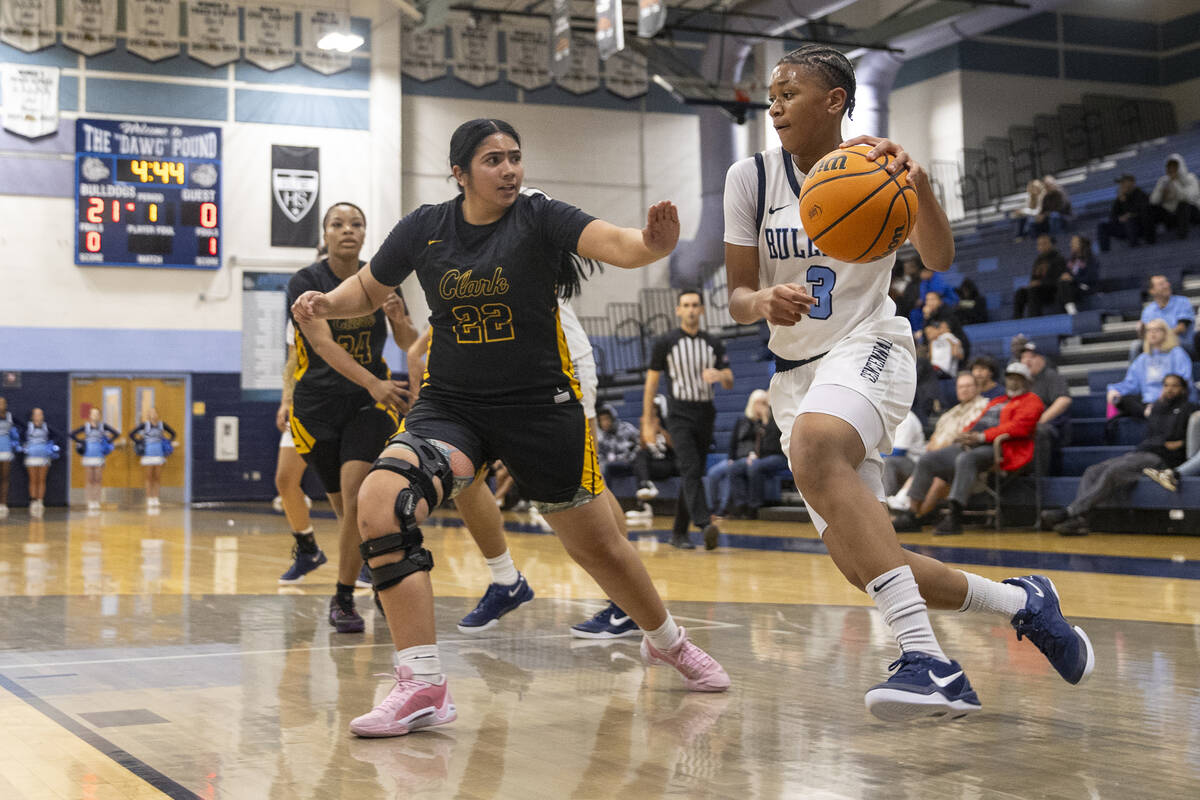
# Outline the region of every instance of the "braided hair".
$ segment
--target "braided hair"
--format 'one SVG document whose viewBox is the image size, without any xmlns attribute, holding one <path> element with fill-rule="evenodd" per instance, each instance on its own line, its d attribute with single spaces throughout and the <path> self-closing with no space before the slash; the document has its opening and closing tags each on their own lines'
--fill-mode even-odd
<svg viewBox="0 0 1200 800">
<path fill-rule="evenodd" d="M 818 44 L 805 44 L 783 56 L 777 63 L 802 65 L 818 74 L 829 88 L 842 88 L 846 93 L 845 107 L 847 116 L 852 118 L 855 102 L 856 81 L 853 66 L 842 52 L 828 45 Z"/>
</svg>

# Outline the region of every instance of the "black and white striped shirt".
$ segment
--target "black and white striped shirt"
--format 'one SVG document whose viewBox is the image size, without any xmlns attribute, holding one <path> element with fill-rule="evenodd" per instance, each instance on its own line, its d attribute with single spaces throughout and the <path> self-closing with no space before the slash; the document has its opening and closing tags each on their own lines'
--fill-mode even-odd
<svg viewBox="0 0 1200 800">
<path fill-rule="evenodd" d="M 674 400 L 688 402 L 713 402 L 713 385 L 705 381 L 701 375 L 706 368 L 724 369 L 729 367 L 729 360 L 721 340 L 703 331 L 691 336 L 679 328 L 656 340 L 649 365 L 650 369 L 661 372 L 666 372 L 670 380 L 671 396 Z"/>
</svg>

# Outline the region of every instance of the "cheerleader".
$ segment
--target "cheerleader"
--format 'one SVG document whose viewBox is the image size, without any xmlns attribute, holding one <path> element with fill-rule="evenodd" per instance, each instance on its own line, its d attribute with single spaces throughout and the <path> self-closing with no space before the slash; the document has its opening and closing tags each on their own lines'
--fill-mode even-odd
<svg viewBox="0 0 1200 800">
<path fill-rule="evenodd" d="M 103 468 L 107 456 L 112 450 L 116 441 L 120 436 L 119 432 L 102 421 L 101 410 L 97 407 L 92 407 L 89 412 L 88 421 L 68 434 L 69 438 L 75 442 L 77 452 L 82 456 L 82 464 L 86 470 L 86 486 L 85 490 L 88 511 L 99 511 L 101 506 Z"/>
<path fill-rule="evenodd" d="M 161 484 L 161 473 L 167 457 L 173 452 L 173 444 L 177 437 L 176 432 L 168 425 L 161 420 L 156 408 L 151 407 L 144 413 L 142 424 L 129 435 L 141 457 L 140 462 L 144 468 L 147 509 L 157 510 L 160 506 L 159 495 Z"/>
<path fill-rule="evenodd" d="M 42 408 L 34 408 L 26 427 L 23 441 L 20 446 L 24 454 L 24 462 L 28 477 L 31 516 L 40 517 L 44 514 L 44 501 L 47 475 L 51 461 L 57 459 L 61 453 L 55 432 L 45 423 L 44 414 Z"/>
<path fill-rule="evenodd" d="M 19 440 L 19 424 L 8 410 L 7 401 L 4 397 L 0 397 L 0 519 L 8 515 L 8 508 L 7 504 L 11 466 Z"/>
</svg>

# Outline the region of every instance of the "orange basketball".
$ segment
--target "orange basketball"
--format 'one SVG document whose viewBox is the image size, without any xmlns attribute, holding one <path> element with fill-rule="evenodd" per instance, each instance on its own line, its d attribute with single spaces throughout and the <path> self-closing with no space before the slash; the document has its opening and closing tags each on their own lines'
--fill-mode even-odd
<svg viewBox="0 0 1200 800">
<path fill-rule="evenodd" d="M 906 168 L 893 175 L 884 169 L 894 158 L 887 154 L 872 162 L 864 158 L 872 146 L 862 144 L 832 151 L 815 164 L 803 184 L 799 199 L 799 208 L 803 226 L 813 244 L 824 253 L 840 261 L 859 263 L 874 261 L 895 251 L 906 239 L 916 218 L 918 205 L 915 188 L 908 184 Z"/>
</svg>

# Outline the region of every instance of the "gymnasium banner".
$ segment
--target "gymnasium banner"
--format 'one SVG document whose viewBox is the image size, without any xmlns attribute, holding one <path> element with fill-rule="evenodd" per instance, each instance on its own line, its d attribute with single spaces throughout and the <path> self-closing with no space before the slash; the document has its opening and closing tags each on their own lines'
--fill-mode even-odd
<svg viewBox="0 0 1200 800">
<path fill-rule="evenodd" d="M 667 15 L 667 9 L 662 0 L 639 0 L 637 36 L 643 38 L 653 38 L 664 26 Z"/>
<path fill-rule="evenodd" d="M 319 168 L 319 148 L 271 145 L 271 247 L 316 247 L 319 242 L 320 229 L 319 196 L 320 181 Z"/>
<path fill-rule="evenodd" d="M 346 70 L 351 66 L 351 55 L 333 50 L 326 51 L 317 47 L 317 42 L 326 34 L 332 32 L 346 33 L 350 31 L 349 15 L 347 11 L 311 9 L 301 9 L 301 49 L 300 60 L 302 64 L 324 75 L 329 75 Z"/>
<path fill-rule="evenodd" d="M 645 55 L 631 50 L 626 50 L 616 54 L 605 63 L 604 85 L 608 91 L 622 98 L 629 99 L 646 94 L 648 90 L 647 60 Z"/>
<path fill-rule="evenodd" d="M 564 89 L 574 94 L 581 95 L 598 89 L 600 85 L 599 62 L 597 46 L 594 37 L 581 34 L 572 34 L 568 69 L 563 76 L 556 79 L 556 83 Z"/>
<path fill-rule="evenodd" d="M 180 9 L 179 0 L 126 0 L 126 50 L 150 61 L 159 61 L 179 54 Z"/>
<path fill-rule="evenodd" d="M 570 25 L 570 0 L 553 0 L 551 15 L 551 71 L 556 79 L 562 79 L 568 74 L 571 64 L 571 47 L 572 37 Z"/>
<path fill-rule="evenodd" d="M 295 10 L 289 7 L 258 5 L 245 7 L 245 59 L 266 71 L 274 71 L 294 64 L 296 59 L 295 36 Z"/>
<path fill-rule="evenodd" d="M 235 4 L 210 0 L 189 0 L 187 7 L 188 55 L 193 58 L 212 67 L 216 67 L 236 61 L 240 57 L 239 36 L 239 8 Z"/>
<path fill-rule="evenodd" d="M 624 49 L 624 38 L 622 5 L 620 0 L 595 0 L 595 13 L 596 25 L 595 38 L 600 58 L 606 61 L 614 54 Z"/>
<path fill-rule="evenodd" d="M 499 81 L 498 30 L 496 25 L 491 19 L 480 19 L 476 21 L 466 14 L 452 14 L 448 26 L 451 36 L 453 58 L 452 63 L 455 77 L 472 86 L 481 87 Z"/>
<path fill-rule="evenodd" d="M 443 77 L 447 74 L 447 62 L 445 54 L 446 32 L 445 27 L 421 29 L 406 26 L 402 32 L 402 73 L 419 81 L 428 81 Z"/>
<path fill-rule="evenodd" d="M 0 66 L 0 95 L 3 99 L 3 128 L 24 137 L 35 138 L 54 133 L 58 130 L 59 118 L 59 68 L 5 63 Z"/>
<path fill-rule="evenodd" d="M 56 38 L 56 0 L 4 0 L 0 5 L 0 41 L 22 51 L 33 52 L 55 44 Z"/>
<path fill-rule="evenodd" d="M 507 59 L 506 72 L 508 81 L 526 90 L 539 89 L 551 84 L 550 63 L 550 28 L 544 21 L 538 20 L 509 18 L 501 23 L 504 32 Z"/>
<path fill-rule="evenodd" d="M 117 0 L 64 0 L 63 9 L 63 45 L 85 55 L 96 55 L 114 49 L 116 41 Z"/>
</svg>

